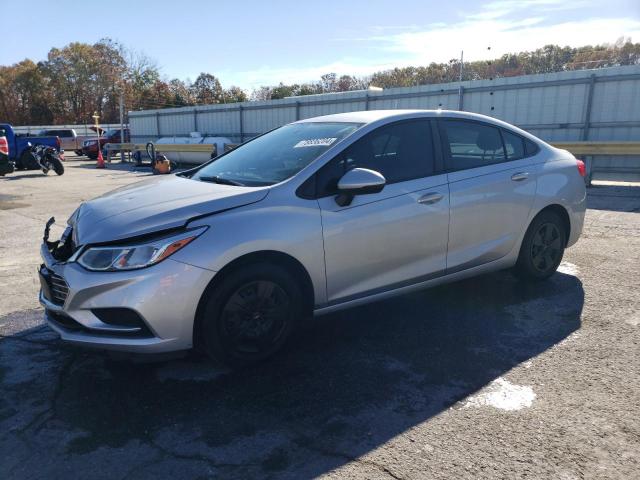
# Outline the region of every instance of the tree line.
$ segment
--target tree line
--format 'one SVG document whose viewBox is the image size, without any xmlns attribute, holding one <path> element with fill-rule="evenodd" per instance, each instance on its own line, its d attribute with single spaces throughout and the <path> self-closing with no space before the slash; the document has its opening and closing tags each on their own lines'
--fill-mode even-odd
<svg viewBox="0 0 640 480">
<path fill-rule="evenodd" d="M 248 99 L 246 93 L 238 87 L 223 89 L 218 79 L 213 74 L 201 73 L 194 82 L 177 79 L 163 79 L 157 64 L 142 53 L 133 51 L 110 39 L 103 39 L 92 45 L 75 41 L 60 49 L 52 48 L 44 61 L 37 62 L 27 59 L 10 66 L 0 66 L 0 117 L 3 121 L 19 125 L 82 123 L 91 123 L 93 114 L 97 112 L 103 123 L 119 122 L 119 104 L 121 95 L 126 110 L 152 109 L 159 108 L 244 101 Z"/>
<path fill-rule="evenodd" d="M 462 80 L 489 79 L 529 74 L 640 64 L 640 44 L 621 38 L 613 44 L 607 44 L 574 48 L 550 45 L 531 51 L 503 55 L 493 60 L 465 62 L 453 59 L 448 62 L 398 68 L 377 72 L 365 77 L 327 73 L 316 82 L 259 87 L 248 94 L 237 86 L 223 87 L 215 75 L 203 72 L 194 81 L 163 78 L 156 63 L 142 53 L 133 51 L 110 39 L 103 39 L 93 45 L 74 42 L 62 48 L 52 48 L 44 61 L 37 62 L 27 59 L 10 66 L 0 66 L 0 120 L 18 125 L 90 123 L 92 114 L 97 111 L 103 123 L 114 123 L 119 121 L 119 101 L 122 96 L 126 110 L 150 109 L 276 99 L 294 96 L 365 89 L 371 85 L 384 88 L 403 87 L 457 81 L 462 73 Z"/>
</svg>

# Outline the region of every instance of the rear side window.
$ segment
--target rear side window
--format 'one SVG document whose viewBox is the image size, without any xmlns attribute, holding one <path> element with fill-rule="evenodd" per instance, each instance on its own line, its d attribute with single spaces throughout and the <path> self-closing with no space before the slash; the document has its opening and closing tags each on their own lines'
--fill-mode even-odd
<svg viewBox="0 0 640 480">
<path fill-rule="evenodd" d="M 415 120 L 397 123 L 381 127 L 368 134 L 347 148 L 333 160 L 319 171 L 317 175 L 317 190 L 320 196 L 335 193 L 338 181 L 344 173 L 354 168 L 367 168 L 381 173 L 389 184 L 426 177 L 434 173 L 434 153 L 431 129 L 429 120 Z"/>
<path fill-rule="evenodd" d="M 526 157 L 524 139 L 518 135 L 512 133 L 506 130 L 502 130 L 503 139 L 507 157 L 508 160 L 516 160 L 524 158 Z"/>
<path fill-rule="evenodd" d="M 441 121 L 445 154 L 449 160 L 448 169 L 454 171 L 485 166 L 506 161 L 501 134 L 498 128 L 483 123 L 457 120 L 445 120 Z"/>
<path fill-rule="evenodd" d="M 525 149 L 525 156 L 527 157 L 532 156 L 538 153 L 540 149 L 538 145 L 534 142 L 528 139 L 524 139 Z"/>
</svg>

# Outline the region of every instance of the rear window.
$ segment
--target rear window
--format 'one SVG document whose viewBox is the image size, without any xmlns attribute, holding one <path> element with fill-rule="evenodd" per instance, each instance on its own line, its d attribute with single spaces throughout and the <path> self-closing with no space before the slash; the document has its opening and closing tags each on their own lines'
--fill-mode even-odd
<svg viewBox="0 0 640 480">
<path fill-rule="evenodd" d="M 62 138 L 66 138 L 73 137 L 73 135 L 72 130 L 66 129 L 61 129 L 59 130 L 43 130 L 40 134 L 44 136 L 56 136 Z"/>
</svg>

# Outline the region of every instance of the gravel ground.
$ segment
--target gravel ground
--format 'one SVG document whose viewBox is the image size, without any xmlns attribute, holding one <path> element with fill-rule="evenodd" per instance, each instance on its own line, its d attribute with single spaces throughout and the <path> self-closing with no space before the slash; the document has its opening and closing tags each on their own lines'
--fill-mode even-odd
<svg viewBox="0 0 640 480">
<path fill-rule="evenodd" d="M 569 480 L 587 478 L 638 478 L 640 472 L 640 185 L 591 187 L 585 230 L 579 244 L 568 250 L 559 273 L 543 284 L 525 286 L 504 271 L 316 319 L 300 333 L 282 355 L 261 366 L 239 372 L 226 371 L 195 355 L 148 363 L 139 358 L 123 359 L 64 345 L 42 324 L 42 311 L 37 302 L 38 248 L 45 220 L 55 214 L 60 226 L 80 201 L 148 175 L 115 164 L 106 170 L 95 170 L 92 163 L 69 160 L 64 177 L 44 176 L 38 172 L 18 172 L 0 180 L 0 285 L 4 294 L 0 306 L 0 478 L 296 478 L 549 478 Z"/>
</svg>

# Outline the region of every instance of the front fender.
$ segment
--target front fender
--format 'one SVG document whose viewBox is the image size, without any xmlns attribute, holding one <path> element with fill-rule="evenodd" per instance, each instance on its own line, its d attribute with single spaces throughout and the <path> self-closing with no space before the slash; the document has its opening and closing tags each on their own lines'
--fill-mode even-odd
<svg viewBox="0 0 640 480">
<path fill-rule="evenodd" d="M 217 272 L 233 261 L 247 254 L 262 251 L 275 251 L 289 255 L 301 263 L 308 273 L 312 283 L 317 304 L 326 303 L 326 286 L 322 227 L 319 207 L 316 200 L 306 200 L 295 197 L 281 198 L 277 195 L 269 195 L 266 199 L 258 203 L 249 205 L 191 222 L 189 226 L 208 225 L 210 228 L 192 244 L 176 253 L 172 258 L 202 268 Z"/>
</svg>

